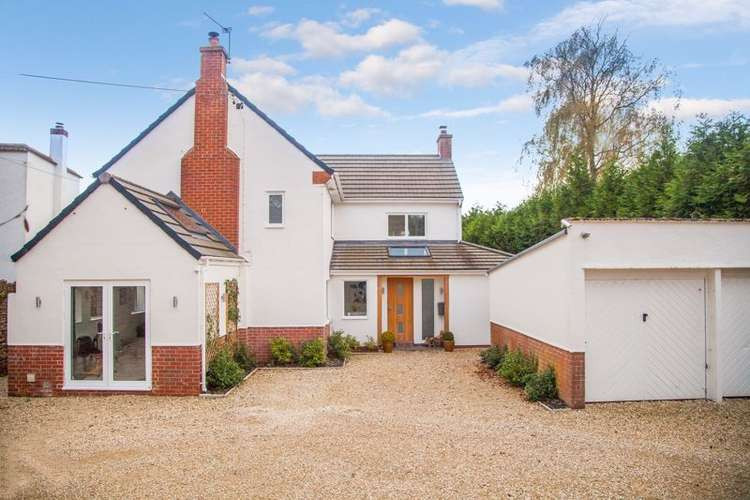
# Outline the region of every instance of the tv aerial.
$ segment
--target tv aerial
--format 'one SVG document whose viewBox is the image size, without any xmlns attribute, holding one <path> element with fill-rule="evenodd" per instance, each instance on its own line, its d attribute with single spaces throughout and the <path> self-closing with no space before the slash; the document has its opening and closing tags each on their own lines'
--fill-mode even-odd
<svg viewBox="0 0 750 500">
<path fill-rule="evenodd" d="M 226 27 L 220 23 L 210 15 L 204 11 L 203 14 L 220 28 L 222 32 L 228 35 L 227 63 L 230 63 L 231 59 L 231 37 L 232 27 Z"/>
</svg>

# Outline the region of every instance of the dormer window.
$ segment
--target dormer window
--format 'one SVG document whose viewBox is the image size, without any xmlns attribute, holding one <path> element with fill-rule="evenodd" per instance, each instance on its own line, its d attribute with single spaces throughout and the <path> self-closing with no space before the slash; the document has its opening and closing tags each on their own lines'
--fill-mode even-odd
<svg viewBox="0 0 750 500">
<path fill-rule="evenodd" d="M 426 218 L 425 214 L 388 214 L 388 236 L 394 238 L 421 238 L 426 236 Z"/>
</svg>

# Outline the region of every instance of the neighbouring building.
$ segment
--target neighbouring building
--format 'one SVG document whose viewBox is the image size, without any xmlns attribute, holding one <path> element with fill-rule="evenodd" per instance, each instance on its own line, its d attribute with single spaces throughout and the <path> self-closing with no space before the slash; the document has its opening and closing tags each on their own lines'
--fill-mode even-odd
<svg viewBox="0 0 750 500">
<path fill-rule="evenodd" d="M 541 369 L 551 366 L 555 369 L 560 397 L 573 407 L 582 407 L 586 402 L 679 399 L 714 399 L 750 396 L 750 220 L 570 220 L 563 221 L 562 231 L 503 262 L 489 273 L 491 334 L 493 344 L 521 349 L 537 357 Z"/>
<path fill-rule="evenodd" d="M 7 292 L 14 290 L 15 270 L 10 256 L 38 232 L 78 194 L 81 176 L 67 166 L 67 143 L 68 133 L 61 122 L 50 130 L 50 141 L 49 156 L 25 144 L 15 143 L 0 143 L 0 375 L 7 373 Z"/>
<path fill-rule="evenodd" d="M 62 123 L 58 123 L 50 131 L 50 145 L 49 154 L 45 154 L 25 144 L 11 143 L 0 143 L 0 224 L 0 280 L 15 281 L 15 272 L 10 256 L 28 241 L 79 194 L 81 176 L 67 166 L 67 146 L 68 134 Z"/>
<path fill-rule="evenodd" d="M 437 155 L 314 155 L 226 81 L 227 55 L 213 32 L 207 46 L 201 48 L 201 74 L 194 87 L 94 174 L 97 180 L 13 256 L 18 279 L 15 293 L 10 295 L 9 394 L 47 395 L 135 391 L 156 394 L 196 394 L 205 389 L 206 337 L 227 333 L 227 281 L 236 279 L 239 285 L 238 339 L 249 346 L 261 363 L 269 360 L 269 339 L 283 335 L 297 344 L 342 329 L 363 340 L 393 329 L 398 343 L 419 343 L 443 330 L 453 330 L 457 345 L 489 345 L 488 271 L 511 255 L 461 241 L 462 192 L 452 160 L 452 137 L 443 126 L 437 138 Z"/>
</svg>

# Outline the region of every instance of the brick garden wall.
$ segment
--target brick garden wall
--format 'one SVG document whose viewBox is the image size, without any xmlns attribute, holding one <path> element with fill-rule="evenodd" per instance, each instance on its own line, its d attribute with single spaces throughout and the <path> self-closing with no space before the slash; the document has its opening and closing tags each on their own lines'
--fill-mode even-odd
<svg viewBox="0 0 750 500">
<path fill-rule="evenodd" d="M 7 337 L 8 333 L 7 294 L 15 292 L 15 283 L 9 283 L 4 280 L 0 280 L 0 376 L 3 376 L 7 374 Z"/>
<path fill-rule="evenodd" d="M 258 364 L 267 364 L 271 362 L 270 342 L 272 338 L 279 337 L 284 337 L 289 340 L 298 350 L 302 343 L 319 338 L 327 339 L 330 334 L 330 324 L 317 327 L 252 327 L 242 328 L 238 330 L 238 341 L 245 344 L 255 357 Z"/>
<path fill-rule="evenodd" d="M 201 392 L 201 346 L 152 346 L 152 391 L 72 390 L 63 390 L 64 374 L 64 347 L 58 346 L 10 345 L 8 351 L 8 396 L 40 396 L 146 394 L 177 396 L 196 395 Z M 27 382 L 27 373 L 35 373 L 35 382 Z"/>
<path fill-rule="evenodd" d="M 537 358 L 540 370 L 550 366 L 554 367 L 559 393 L 559 397 L 572 408 L 583 408 L 585 401 L 585 379 L 584 352 L 571 352 L 548 344 L 501 325 L 491 323 L 491 344 L 499 346 L 506 346 L 510 349 L 518 349 Z"/>
</svg>

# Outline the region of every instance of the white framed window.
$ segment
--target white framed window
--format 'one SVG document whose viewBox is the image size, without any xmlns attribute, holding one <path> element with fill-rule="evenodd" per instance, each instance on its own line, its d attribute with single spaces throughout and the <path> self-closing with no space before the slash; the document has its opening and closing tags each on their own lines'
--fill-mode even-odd
<svg viewBox="0 0 750 500">
<path fill-rule="evenodd" d="M 285 220 L 285 193 L 282 191 L 274 191 L 272 192 L 267 192 L 266 215 L 266 227 L 283 227 Z"/>
<path fill-rule="evenodd" d="M 356 281 L 344 281 L 344 318 L 358 318 L 363 319 L 367 317 L 367 281 Z"/>
<path fill-rule="evenodd" d="M 413 213 L 407 214 L 401 213 L 387 214 L 387 229 L 389 238 L 422 238 L 426 237 L 426 214 L 420 213 Z"/>
</svg>

